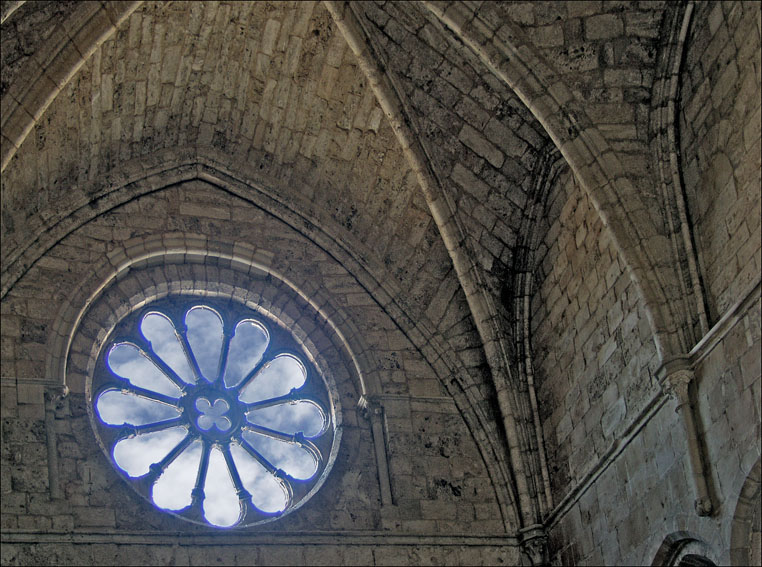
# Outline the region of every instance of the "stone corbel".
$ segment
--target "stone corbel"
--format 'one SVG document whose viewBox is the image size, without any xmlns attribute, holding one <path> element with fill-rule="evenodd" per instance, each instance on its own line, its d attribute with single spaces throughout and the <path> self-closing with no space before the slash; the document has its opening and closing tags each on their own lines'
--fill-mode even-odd
<svg viewBox="0 0 762 567">
<path fill-rule="evenodd" d="M 685 364 L 674 364 L 663 368 L 664 374 L 662 381 L 662 387 L 676 402 L 676 410 L 684 427 L 688 448 L 688 452 L 696 494 L 695 509 L 699 516 L 710 516 L 714 509 L 708 486 L 707 472 L 704 467 L 698 430 L 696 423 L 696 409 L 693 405 L 690 392 L 691 384 L 694 380 L 694 372 L 685 360 Z"/>
<path fill-rule="evenodd" d="M 377 467 L 382 506 L 389 506 L 393 505 L 389 468 L 383 424 L 384 420 L 384 410 L 379 399 L 371 396 L 363 395 L 358 402 L 361 415 L 370 422 L 371 432 L 374 445 Z"/>
<path fill-rule="evenodd" d="M 549 565 L 547 539 L 547 535 L 543 525 L 536 524 L 519 530 L 521 550 L 529 558 L 532 566 Z"/>
</svg>

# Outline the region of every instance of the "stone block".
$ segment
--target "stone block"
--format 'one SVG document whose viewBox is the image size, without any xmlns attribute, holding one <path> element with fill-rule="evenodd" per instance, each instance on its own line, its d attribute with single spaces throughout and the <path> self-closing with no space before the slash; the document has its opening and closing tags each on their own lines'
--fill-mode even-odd
<svg viewBox="0 0 762 567">
<path fill-rule="evenodd" d="M 17 388 L 18 402 L 21 404 L 35 404 L 40 405 L 44 404 L 44 388 L 41 384 L 18 383 Z"/>
<path fill-rule="evenodd" d="M 459 139 L 479 156 L 484 158 L 492 165 L 497 168 L 500 168 L 504 160 L 504 156 L 502 152 L 482 135 L 469 125 L 464 125 L 459 134 Z"/>
<path fill-rule="evenodd" d="M 465 168 L 458 162 L 454 167 L 451 176 L 452 180 L 475 198 L 481 201 L 486 200 L 490 190 L 489 186 L 477 177 L 470 171 Z"/>
<path fill-rule="evenodd" d="M 115 527 L 115 513 L 114 509 L 102 507 L 103 508 L 88 507 L 84 508 L 80 507 L 73 507 L 72 510 L 75 525 L 83 527 Z"/>
<path fill-rule="evenodd" d="M 571 18 L 582 17 L 597 14 L 602 12 L 602 1 L 597 1 L 582 0 L 578 2 L 571 2 L 566 4 L 567 15 Z"/>
<path fill-rule="evenodd" d="M 585 37 L 589 40 L 611 39 L 620 35 L 623 33 L 623 23 L 620 16 L 613 14 L 601 14 L 603 15 L 591 16 L 584 19 Z"/>
</svg>

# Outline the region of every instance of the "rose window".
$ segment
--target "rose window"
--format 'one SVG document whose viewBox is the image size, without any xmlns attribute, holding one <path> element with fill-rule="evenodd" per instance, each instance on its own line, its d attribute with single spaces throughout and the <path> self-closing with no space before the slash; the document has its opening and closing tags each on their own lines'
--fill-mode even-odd
<svg viewBox="0 0 762 567">
<path fill-rule="evenodd" d="M 294 509 L 316 491 L 326 471 L 326 460 L 334 440 L 330 398 L 324 381 L 287 331 L 251 312 L 229 302 L 174 300 L 168 299 L 129 315 L 111 334 L 98 359 L 91 389 L 92 419 L 100 444 L 121 475 L 141 494 L 159 508 L 189 520 L 219 527 L 246 526 L 270 520 Z"/>
</svg>

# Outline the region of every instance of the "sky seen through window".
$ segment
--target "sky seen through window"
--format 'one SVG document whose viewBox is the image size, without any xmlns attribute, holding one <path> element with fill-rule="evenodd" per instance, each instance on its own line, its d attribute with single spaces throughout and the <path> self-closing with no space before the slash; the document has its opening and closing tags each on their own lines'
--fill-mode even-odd
<svg viewBox="0 0 762 567">
<path fill-rule="evenodd" d="M 123 386 L 103 388 L 94 401 L 97 415 L 105 426 L 135 428 L 132 435 L 119 438 L 112 448 L 113 461 L 128 477 L 138 479 L 151 472 L 151 466 L 160 463 L 160 472 L 151 489 L 150 498 L 157 507 L 171 511 L 182 511 L 192 505 L 194 488 L 200 483 L 204 495 L 202 508 L 205 520 L 214 526 L 228 527 L 240 522 L 242 510 L 234 480 L 237 475 L 255 507 L 268 514 L 283 512 L 289 504 L 288 490 L 274 472 L 281 469 L 293 483 L 313 479 L 320 466 L 316 456 L 305 441 L 325 434 L 328 418 L 318 401 L 298 396 L 308 377 L 305 365 L 291 352 L 274 353 L 263 360 L 271 341 L 267 328 L 257 321 L 246 319 L 237 322 L 227 341 L 221 316 L 208 306 L 194 306 L 184 314 L 185 329 L 176 329 L 170 317 L 156 310 L 142 316 L 138 330 L 148 342 L 124 340 L 110 345 L 106 355 L 106 365 Z M 205 446 L 208 456 L 205 478 L 202 471 Z M 225 450 L 234 470 L 228 465 Z"/>
</svg>

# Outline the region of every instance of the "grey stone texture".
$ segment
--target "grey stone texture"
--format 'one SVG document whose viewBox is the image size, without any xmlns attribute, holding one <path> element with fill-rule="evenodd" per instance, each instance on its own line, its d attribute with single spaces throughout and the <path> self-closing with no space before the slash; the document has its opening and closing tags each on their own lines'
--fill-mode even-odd
<svg viewBox="0 0 762 567">
<path fill-rule="evenodd" d="M 532 300 L 533 350 L 539 402 L 549 460 L 553 473 L 551 479 L 555 501 L 560 501 L 567 493 L 607 451 L 658 388 L 654 375 L 658 364 L 658 358 L 649 336 L 644 306 L 632 282 L 620 264 L 617 252 L 598 215 L 569 172 L 565 171 L 559 175 L 556 192 L 549 196 L 538 227 L 544 236 L 537 249 L 535 277 L 540 283 Z"/>
<path fill-rule="evenodd" d="M 751 3 L 739 2 L 719 5 L 699 4 L 695 15 L 696 23 L 689 36 L 684 69 L 681 75 L 680 130 L 686 192 L 696 230 L 697 245 L 706 281 L 710 314 L 716 321 L 762 271 L 759 242 L 751 235 L 759 232 L 761 212 L 759 202 L 761 137 L 759 89 L 761 58 L 757 18 L 759 13 Z"/>
<path fill-rule="evenodd" d="M 760 556 L 762 377 L 760 90 L 762 20 L 757 2 L 109 2 L 2 2 L 0 48 L 2 173 L 0 331 L 0 564 L 126 564 L 231 565 L 662 564 L 696 553 L 718 564 L 753 565 Z M 268 313 L 289 329 L 335 388 L 342 438 L 325 484 L 304 506 L 274 523 L 224 532 L 188 523 L 160 511 L 126 486 L 99 447 L 88 417 L 88 386 L 100 348 L 115 323 L 143 304 L 174 293 L 223 297 Z M 690 381 L 687 402 L 668 387 L 676 373 Z M 704 480 L 712 503 L 710 514 L 693 508 Z"/>
</svg>

